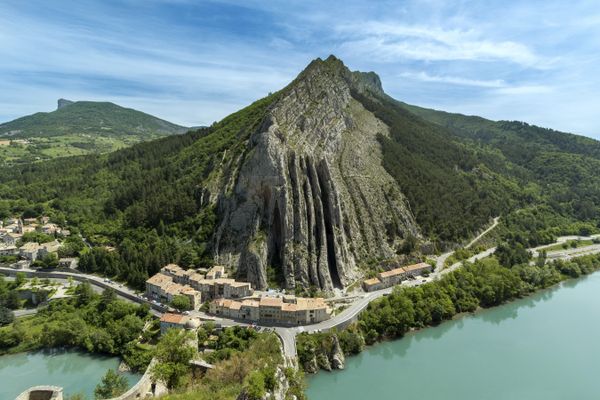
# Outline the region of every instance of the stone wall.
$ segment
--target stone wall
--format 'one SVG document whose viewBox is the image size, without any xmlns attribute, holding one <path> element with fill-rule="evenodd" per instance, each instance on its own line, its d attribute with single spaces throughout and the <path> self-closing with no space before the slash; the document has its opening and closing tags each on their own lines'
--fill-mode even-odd
<svg viewBox="0 0 600 400">
<path fill-rule="evenodd" d="M 150 371 L 155 362 L 154 358 L 144 374 L 136 384 L 123 394 L 115 398 L 109 399 L 110 400 L 130 400 L 143 399 L 148 396 L 152 397 L 155 395 L 163 394 L 165 391 L 163 385 L 153 385 Z M 29 389 L 19 395 L 15 400 L 63 400 L 63 388 L 55 386 L 37 386 Z"/>
<path fill-rule="evenodd" d="M 36 386 L 26 390 L 18 396 L 15 400 L 63 400 L 63 391 L 62 387 L 52 386 Z"/>
<path fill-rule="evenodd" d="M 152 367 L 155 363 L 155 359 L 153 359 L 144 374 L 137 383 L 126 392 L 120 396 L 109 400 L 125 400 L 144 399 L 147 395 L 153 396 L 153 392 L 152 388 L 153 384 L 150 371 Z"/>
</svg>

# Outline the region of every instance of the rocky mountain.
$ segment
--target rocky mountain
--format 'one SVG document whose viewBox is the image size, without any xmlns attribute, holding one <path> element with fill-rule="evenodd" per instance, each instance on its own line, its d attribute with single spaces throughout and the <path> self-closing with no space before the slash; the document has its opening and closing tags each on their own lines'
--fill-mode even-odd
<svg viewBox="0 0 600 400">
<path fill-rule="evenodd" d="M 380 80 L 374 75 L 349 72 L 340 61 L 332 59 L 326 61 L 316 60 L 308 67 L 268 110 L 260 127 L 249 139 L 250 152 L 240 161 L 238 173 L 231 180 L 233 196 L 224 196 L 218 207 L 222 210 L 222 218 L 215 237 L 215 252 L 218 262 L 239 266 L 239 273 L 247 276 L 259 287 L 267 286 L 266 270 L 270 265 L 281 269 L 287 287 L 294 287 L 298 283 L 326 289 L 345 286 L 356 279 L 356 263 L 370 257 L 388 258 L 394 254 L 395 245 L 409 234 L 419 236 L 419 228 L 399 187 L 382 165 L 382 151 L 376 135 L 389 135 L 387 126 L 366 110 L 351 94 L 352 90 L 381 92 Z"/>
<path fill-rule="evenodd" d="M 376 73 L 351 72 L 339 59 L 314 60 L 290 85 L 206 128 L 143 143 L 113 153 L 84 158 L 70 158 L 0 170 L 0 212 L 42 205 L 46 212 L 66 220 L 82 231 L 92 244 L 116 246 L 117 252 L 94 251 L 82 259 L 80 265 L 87 270 L 119 276 L 138 286 L 168 261 L 186 265 L 226 264 L 237 278 L 251 281 L 256 289 L 275 286 L 308 291 L 346 287 L 377 268 L 386 268 L 385 260 L 409 261 L 456 246 L 482 229 L 494 216 L 503 215 L 500 231 L 501 240 L 547 242 L 554 235 L 580 232 L 598 227 L 600 192 L 598 141 L 517 123 L 496 122 L 421 109 L 387 97 Z M 80 103 L 63 105 L 57 112 L 66 112 Z"/>
</svg>

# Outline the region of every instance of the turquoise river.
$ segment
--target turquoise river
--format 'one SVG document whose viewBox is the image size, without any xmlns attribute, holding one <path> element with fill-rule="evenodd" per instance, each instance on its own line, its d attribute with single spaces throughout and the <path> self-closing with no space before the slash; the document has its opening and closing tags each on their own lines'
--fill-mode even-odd
<svg viewBox="0 0 600 400">
<path fill-rule="evenodd" d="M 32 386 L 39 385 L 54 385 L 63 387 L 66 396 L 81 393 L 89 400 L 94 398 L 93 393 L 94 389 L 108 369 L 118 369 L 119 359 L 114 357 L 104 357 L 73 351 L 43 351 L 45 352 L 21 353 L 12 355 L 0 356 L 0 400 L 12 400 L 23 391 Z M 137 382 L 141 376 L 136 374 L 125 373 L 131 387 Z"/>
<path fill-rule="evenodd" d="M 368 348 L 358 356 L 347 358 L 345 371 L 321 372 L 309 378 L 307 394 L 310 400 L 400 399 L 451 400 L 571 400 L 600 399 L 600 272 L 583 278 L 567 282 L 555 288 L 540 292 L 530 297 L 410 334 L 399 340 L 382 343 Z"/>
</svg>

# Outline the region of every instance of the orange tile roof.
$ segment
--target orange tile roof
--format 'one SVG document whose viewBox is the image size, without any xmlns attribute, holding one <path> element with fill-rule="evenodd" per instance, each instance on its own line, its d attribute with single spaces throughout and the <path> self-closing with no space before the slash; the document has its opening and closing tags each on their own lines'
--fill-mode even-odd
<svg viewBox="0 0 600 400">
<path fill-rule="evenodd" d="M 364 281 L 364 284 L 368 285 L 372 285 L 381 283 L 381 281 L 377 278 L 372 278 Z"/>
<path fill-rule="evenodd" d="M 397 268 L 389 271 L 382 272 L 378 275 L 380 275 L 380 277 L 385 278 L 394 276 L 399 275 L 405 273 L 405 270 L 402 268 Z"/>
<path fill-rule="evenodd" d="M 289 303 L 283 303 L 281 308 L 282 310 L 283 311 L 294 312 L 298 310 L 298 306 L 297 304 Z"/>
<path fill-rule="evenodd" d="M 243 306 L 252 307 L 256 307 L 256 309 L 260 305 L 258 301 L 254 300 L 243 300 L 242 303 Z"/>
<path fill-rule="evenodd" d="M 409 271 L 410 271 L 427 268 L 431 268 L 431 265 L 423 262 L 417 264 L 411 265 L 404 267 L 404 270 L 408 272 Z"/>
<path fill-rule="evenodd" d="M 280 307 L 284 303 L 283 302 L 281 298 L 267 297 L 262 297 L 260 300 L 260 306 L 276 307 Z"/>
<path fill-rule="evenodd" d="M 152 284 L 159 286 L 163 286 L 164 285 L 172 282 L 172 278 L 168 276 L 161 273 L 158 273 L 148 279 L 146 282 Z"/>
<path fill-rule="evenodd" d="M 327 305 L 325 303 L 323 298 L 297 298 L 297 304 L 298 310 L 307 310 L 316 309 L 327 308 Z"/>
<path fill-rule="evenodd" d="M 186 319 L 187 319 L 187 316 L 179 314 L 167 313 L 166 313 L 161 317 L 160 322 L 170 323 L 177 324 L 184 324 Z"/>
</svg>

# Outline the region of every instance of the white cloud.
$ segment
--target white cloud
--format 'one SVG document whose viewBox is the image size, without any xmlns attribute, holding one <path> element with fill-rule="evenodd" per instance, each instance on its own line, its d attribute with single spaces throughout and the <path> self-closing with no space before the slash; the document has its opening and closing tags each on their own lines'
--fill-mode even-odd
<svg viewBox="0 0 600 400">
<path fill-rule="evenodd" d="M 423 71 L 418 72 L 404 72 L 398 75 L 401 77 L 426 82 L 445 83 L 449 84 L 480 87 L 489 88 L 502 88 L 506 87 L 506 82 L 500 79 L 488 80 L 472 79 L 454 76 L 445 76 L 431 75 Z"/>
<path fill-rule="evenodd" d="M 375 57 L 388 62 L 393 62 L 403 58 L 427 61 L 461 60 L 478 61 L 505 61 L 526 66 L 543 66 L 545 61 L 524 44 L 508 40 L 493 40 L 484 38 L 482 34 L 474 30 L 446 29 L 434 26 L 420 25 L 405 25 L 393 23 L 369 22 L 363 24 L 341 25 L 336 28 L 343 38 L 342 48 L 347 51 L 351 51 L 364 56 Z"/>
<path fill-rule="evenodd" d="M 503 87 L 495 90 L 496 94 L 509 95 L 532 95 L 547 94 L 553 92 L 554 90 L 552 87 L 544 85 L 524 85 L 522 86 Z"/>
</svg>

